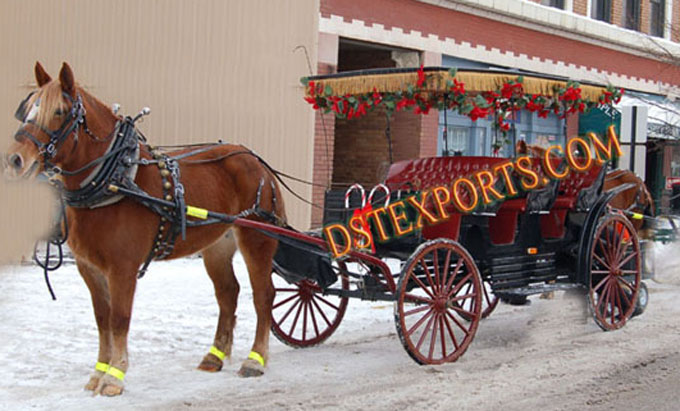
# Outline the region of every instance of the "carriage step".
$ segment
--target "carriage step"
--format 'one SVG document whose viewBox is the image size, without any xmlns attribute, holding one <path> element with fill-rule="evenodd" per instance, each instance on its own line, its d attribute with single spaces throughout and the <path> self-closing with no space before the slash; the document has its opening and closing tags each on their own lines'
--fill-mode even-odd
<svg viewBox="0 0 680 411">
<path fill-rule="evenodd" d="M 526 296 L 545 293 L 546 292 L 555 291 L 559 291 L 582 288 L 582 284 L 566 283 L 557 283 L 553 284 L 538 284 L 522 287 L 510 289 L 506 289 L 494 291 L 495 294 L 502 298 L 510 298 L 520 296 Z"/>
</svg>

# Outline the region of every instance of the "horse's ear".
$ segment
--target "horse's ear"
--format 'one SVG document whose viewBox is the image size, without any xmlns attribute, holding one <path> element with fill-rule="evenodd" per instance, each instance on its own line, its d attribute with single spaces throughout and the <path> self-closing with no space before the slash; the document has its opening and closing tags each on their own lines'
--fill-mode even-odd
<svg viewBox="0 0 680 411">
<path fill-rule="evenodd" d="M 35 67 L 34 70 L 38 87 L 41 87 L 51 81 L 51 78 L 44 69 L 40 63 L 36 61 Z"/>
<path fill-rule="evenodd" d="M 70 95 L 74 95 L 75 87 L 74 76 L 72 71 L 69 65 L 65 62 L 64 62 L 61 69 L 60 73 L 59 78 L 61 85 L 63 91 Z"/>
</svg>

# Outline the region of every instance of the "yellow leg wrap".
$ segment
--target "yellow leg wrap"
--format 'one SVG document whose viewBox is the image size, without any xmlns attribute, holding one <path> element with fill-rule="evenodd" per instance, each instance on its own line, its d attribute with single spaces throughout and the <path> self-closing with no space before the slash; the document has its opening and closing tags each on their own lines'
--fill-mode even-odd
<svg viewBox="0 0 680 411">
<path fill-rule="evenodd" d="M 100 362 L 97 362 L 95 366 L 95 370 L 98 371 L 105 373 L 109 370 L 110 367 L 109 364 Z"/>
<path fill-rule="evenodd" d="M 123 371 L 112 366 L 109 366 L 108 371 L 107 369 L 106 374 L 108 374 L 116 378 L 121 381 L 123 381 L 124 380 L 125 374 Z"/>
<path fill-rule="evenodd" d="M 256 361 L 262 366 L 264 367 L 265 366 L 265 362 L 263 357 L 258 353 L 252 350 L 248 356 L 248 359 L 252 359 Z"/>
<path fill-rule="evenodd" d="M 222 361 L 225 359 L 226 355 L 226 353 L 220 350 L 216 347 L 214 345 L 210 347 L 209 352 L 209 353 L 213 355 Z"/>
</svg>

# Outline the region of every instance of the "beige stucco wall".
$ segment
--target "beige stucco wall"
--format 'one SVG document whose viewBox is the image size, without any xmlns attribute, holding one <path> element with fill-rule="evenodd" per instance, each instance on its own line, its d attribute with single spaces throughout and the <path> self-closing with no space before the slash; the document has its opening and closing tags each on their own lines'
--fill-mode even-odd
<svg viewBox="0 0 680 411">
<path fill-rule="evenodd" d="M 121 104 L 123 113 L 134 114 L 143 106 L 150 106 L 153 112 L 140 126 L 152 143 L 167 144 L 222 140 L 243 144 L 255 150 L 276 168 L 305 179 L 311 179 L 313 139 L 313 112 L 303 100 L 299 78 L 309 74 L 304 53 L 294 47 L 301 45 L 306 47 L 315 68 L 319 0 L 149 0 L 145 1 L 125 0 L 0 0 L 0 129 L 4 146 L 19 124 L 12 117 L 17 104 L 34 84 L 33 67 L 37 59 L 55 78 L 63 60 L 69 62 L 78 81 L 104 102 Z M 296 227 L 306 228 L 310 220 L 310 207 L 287 196 L 288 217 Z M 2 206 L 12 214 L 22 209 L 4 198 Z M 309 187 L 292 184 L 304 198 L 312 198 Z"/>
</svg>

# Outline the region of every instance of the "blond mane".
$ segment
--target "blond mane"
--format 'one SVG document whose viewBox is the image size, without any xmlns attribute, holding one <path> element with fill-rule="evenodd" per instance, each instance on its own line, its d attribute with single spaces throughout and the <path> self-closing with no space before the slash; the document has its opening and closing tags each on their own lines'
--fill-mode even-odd
<svg viewBox="0 0 680 411">
<path fill-rule="evenodd" d="M 57 109 L 63 112 L 67 109 L 67 104 L 62 95 L 62 91 L 60 83 L 57 81 L 51 81 L 38 90 L 35 94 L 32 95 L 28 102 L 28 107 L 32 107 L 35 102 L 40 98 L 40 103 L 39 110 L 35 119 L 34 120 L 37 125 L 48 129 L 50 121 L 54 118 Z"/>
</svg>

